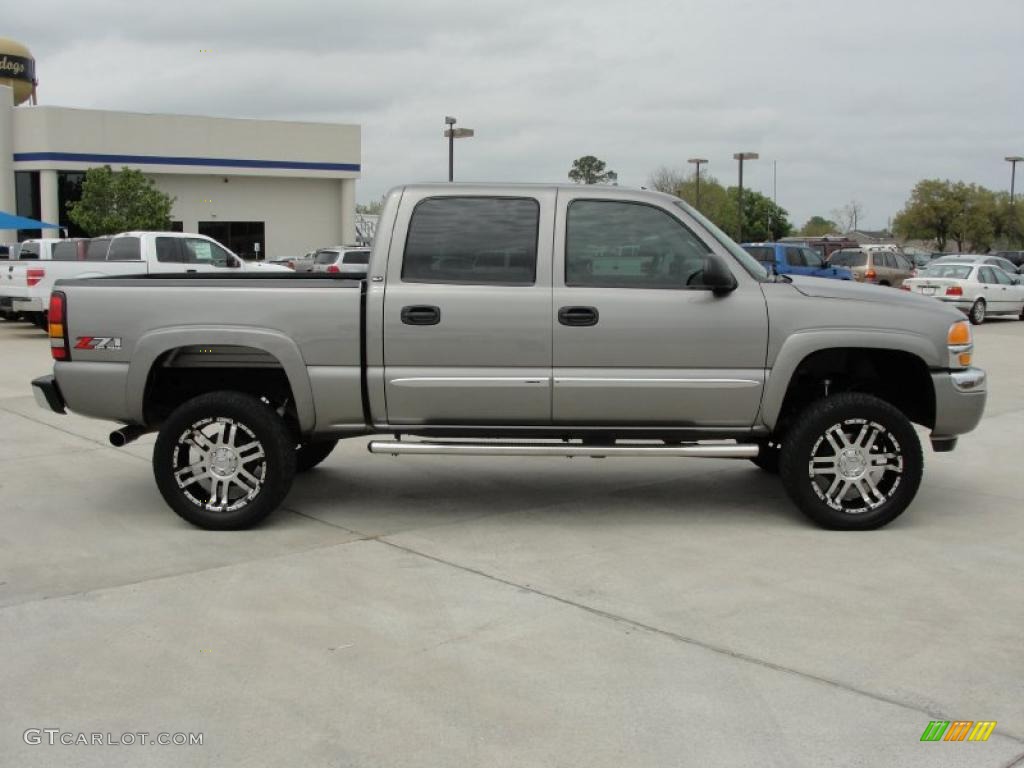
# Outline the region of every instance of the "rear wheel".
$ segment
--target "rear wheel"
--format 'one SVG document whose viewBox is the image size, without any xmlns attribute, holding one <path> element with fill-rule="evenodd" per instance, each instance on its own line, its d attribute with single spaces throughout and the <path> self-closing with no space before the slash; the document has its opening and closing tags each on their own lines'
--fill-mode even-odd
<svg viewBox="0 0 1024 768">
<path fill-rule="evenodd" d="M 337 445 L 338 439 L 329 439 L 300 443 L 296 450 L 296 472 L 301 473 L 314 468 L 327 458 Z"/>
<path fill-rule="evenodd" d="M 277 508 L 290 490 L 295 471 L 296 454 L 294 442 L 283 419 L 264 401 L 243 393 L 220 391 L 197 396 L 178 407 L 161 427 L 154 450 L 153 465 L 156 482 L 163 498 L 179 516 L 199 527 L 218 530 L 231 530 L 251 527 Z"/>
<path fill-rule="evenodd" d="M 801 510 L 822 527 L 839 530 L 866 530 L 881 527 L 899 516 L 913 500 L 921 481 L 923 462 L 920 442 L 909 420 L 892 405 L 873 396 L 859 393 L 843 393 L 816 402 L 808 407 L 788 433 L 780 458 L 780 472 L 786 491 Z"/>
<path fill-rule="evenodd" d="M 979 298 L 975 301 L 970 310 L 969 317 L 971 324 L 975 325 L 979 325 L 984 322 L 986 315 L 986 304 L 984 300 Z"/>
</svg>

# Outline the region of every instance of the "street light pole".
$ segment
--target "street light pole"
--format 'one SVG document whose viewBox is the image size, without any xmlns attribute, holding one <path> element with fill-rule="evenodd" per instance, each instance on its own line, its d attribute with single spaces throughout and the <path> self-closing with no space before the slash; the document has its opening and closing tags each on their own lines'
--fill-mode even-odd
<svg viewBox="0 0 1024 768">
<path fill-rule="evenodd" d="M 695 208 L 700 209 L 700 168 L 702 164 L 707 164 L 709 160 L 701 158 L 690 158 L 688 162 L 695 165 L 696 183 Z"/>
<path fill-rule="evenodd" d="M 755 160 L 759 158 L 759 154 L 754 152 L 740 152 L 733 155 L 734 159 L 738 161 L 738 217 L 738 242 L 742 243 L 743 239 L 743 226 L 744 222 L 743 199 L 743 166 L 745 160 Z"/>
<path fill-rule="evenodd" d="M 449 141 L 448 154 L 448 181 L 453 183 L 454 169 L 453 163 L 454 145 L 454 128 L 456 121 L 456 117 L 446 116 L 445 119 Z"/>
<path fill-rule="evenodd" d="M 1015 197 L 1015 169 L 1018 162 L 1024 161 L 1024 157 L 1020 156 L 1008 156 L 1004 159 L 1011 164 L 1011 174 L 1010 197 L 1010 201 L 1011 207 L 1014 203 Z"/>
<path fill-rule="evenodd" d="M 448 139 L 448 178 L 449 182 L 453 182 L 454 178 L 454 167 L 453 163 L 454 145 L 454 140 L 458 138 L 468 138 L 474 136 L 474 129 L 455 128 L 456 118 L 451 116 L 446 116 L 445 119 L 446 128 L 443 135 Z"/>
</svg>

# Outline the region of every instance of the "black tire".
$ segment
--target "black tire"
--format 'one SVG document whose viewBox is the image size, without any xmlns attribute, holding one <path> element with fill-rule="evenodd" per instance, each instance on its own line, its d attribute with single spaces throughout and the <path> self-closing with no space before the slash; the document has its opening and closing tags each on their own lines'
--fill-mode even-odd
<svg viewBox="0 0 1024 768">
<path fill-rule="evenodd" d="M 777 443 L 769 441 L 759 441 L 760 453 L 756 458 L 751 459 L 751 462 L 766 472 L 773 474 L 778 474 L 780 470 L 779 464 L 780 460 L 781 446 Z"/>
<path fill-rule="evenodd" d="M 161 426 L 154 449 L 153 466 L 156 483 L 165 501 L 179 516 L 199 527 L 212 530 L 237 530 L 251 527 L 275 510 L 289 493 L 294 476 L 296 458 L 295 443 L 283 419 L 265 402 L 251 395 L 228 391 L 219 391 L 198 396 L 179 406 Z"/>
<path fill-rule="evenodd" d="M 920 485 L 923 463 L 920 441 L 909 420 L 892 405 L 873 396 L 859 393 L 843 393 L 811 403 L 789 430 L 780 455 L 780 474 L 787 493 L 802 512 L 822 527 L 835 530 L 871 530 L 885 525 L 900 515 L 911 503 Z M 836 471 L 829 472 L 829 460 L 834 457 L 831 467 Z M 810 474 L 816 463 L 817 475 Z M 868 472 L 869 467 L 878 467 L 875 472 Z"/>
<path fill-rule="evenodd" d="M 296 448 L 296 473 L 302 473 L 314 468 L 327 458 L 337 445 L 338 439 L 328 439 L 302 443 Z"/>
<path fill-rule="evenodd" d="M 969 312 L 969 320 L 972 325 L 980 325 L 984 322 L 986 315 L 986 303 L 984 300 L 979 298 L 973 304 Z"/>
</svg>

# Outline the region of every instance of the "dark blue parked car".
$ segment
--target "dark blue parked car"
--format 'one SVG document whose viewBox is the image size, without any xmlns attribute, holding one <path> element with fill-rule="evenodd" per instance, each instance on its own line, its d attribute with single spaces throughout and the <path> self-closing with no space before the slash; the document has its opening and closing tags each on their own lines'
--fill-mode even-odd
<svg viewBox="0 0 1024 768">
<path fill-rule="evenodd" d="M 789 243 L 745 243 L 741 246 L 771 272 L 778 274 L 787 274 L 804 275 L 845 280 L 852 280 L 851 270 L 841 267 L 831 267 L 824 263 L 820 254 L 817 250 L 805 245 Z"/>
</svg>

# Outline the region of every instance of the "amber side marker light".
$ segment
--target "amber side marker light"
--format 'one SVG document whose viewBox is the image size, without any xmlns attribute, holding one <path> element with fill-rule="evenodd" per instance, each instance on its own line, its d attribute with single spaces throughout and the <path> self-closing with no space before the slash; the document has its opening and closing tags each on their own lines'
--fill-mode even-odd
<svg viewBox="0 0 1024 768">
<path fill-rule="evenodd" d="M 947 335 L 947 343 L 950 353 L 951 367 L 969 367 L 972 361 L 973 341 L 969 322 L 965 320 L 953 324 L 950 328 Z"/>
</svg>

